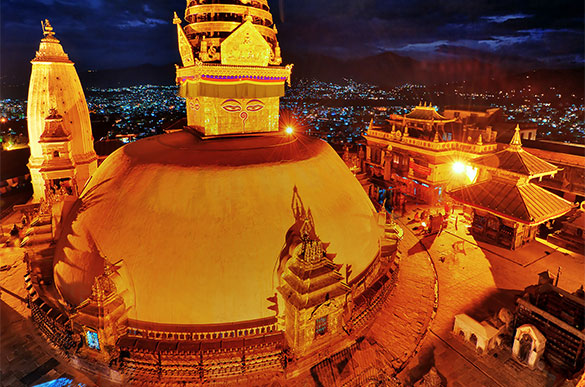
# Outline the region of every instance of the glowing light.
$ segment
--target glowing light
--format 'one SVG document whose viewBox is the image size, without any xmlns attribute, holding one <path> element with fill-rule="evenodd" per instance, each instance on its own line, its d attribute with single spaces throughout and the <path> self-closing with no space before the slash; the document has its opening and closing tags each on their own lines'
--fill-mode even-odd
<svg viewBox="0 0 585 387">
<path fill-rule="evenodd" d="M 2 117 L 1 119 L 0 117 L 0 122 L 3 123 L 7 122 L 7 118 L 6 117 Z"/>
<path fill-rule="evenodd" d="M 470 182 L 473 182 L 477 176 L 478 171 L 477 170 L 477 169 L 470 166 L 467 166 L 466 169 L 466 174 Z"/>
<path fill-rule="evenodd" d="M 458 161 L 454 163 L 452 167 L 454 172 L 459 174 L 465 171 L 465 165 L 461 162 Z"/>
<path fill-rule="evenodd" d="M 421 226 L 424 227 L 426 227 L 427 226 L 426 222 L 421 222 Z"/>
<path fill-rule="evenodd" d="M 292 134 L 294 130 L 293 131 L 293 127 L 289 126 L 285 128 L 285 132 L 288 134 Z"/>
</svg>

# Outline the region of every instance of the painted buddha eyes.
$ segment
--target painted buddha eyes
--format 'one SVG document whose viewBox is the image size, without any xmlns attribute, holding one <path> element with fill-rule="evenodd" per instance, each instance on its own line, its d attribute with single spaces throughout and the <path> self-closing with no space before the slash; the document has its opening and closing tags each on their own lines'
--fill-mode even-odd
<svg viewBox="0 0 585 387">
<path fill-rule="evenodd" d="M 253 112 L 258 111 L 264 108 L 264 104 L 262 101 L 255 99 L 248 101 L 246 108 L 247 111 Z"/>
<path fill-rule="evenodd" d="M 232 99 L 227 99 L 229 100 L 225 100 L 222 104 L 222 108 L 228 112 L 237 112 L 241 110 L 241 105 L 239 101 Z"/>
<path fill-rule="evenodd" d="M 226 111 L 231 113 L 236 112 L 242 111 L 242 104 L 240 101 L 233 99 L 228 99 L 223 102 L 221 107 Z M 258 99 L 254 99 L 247 102 L 246 105 L 245 110 L 251 112 L 255 112 L 260 110 L 264 108 L 264 103 Z"/>
</svg>

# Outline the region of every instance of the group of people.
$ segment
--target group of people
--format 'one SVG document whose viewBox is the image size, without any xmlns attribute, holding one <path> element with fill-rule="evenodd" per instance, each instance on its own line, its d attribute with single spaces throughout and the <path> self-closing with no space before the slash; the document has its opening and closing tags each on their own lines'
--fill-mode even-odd
<svg viewBox="0 0 585 387">
<path fill-rule="evenodd" d="M 421 226 L 422 233 L 432 234 L 436 233 L 440 234 L 444 228 L 448 227 L 449 218 L 453 212 L 453 208 L 451 204 L 447 200 L 443 204 L 444 212 L 439 211 L 433 215 L 430 210 L 426 209 L 421 211 L 415 211 L 413 220 L 416 222 L 420 222 Z M 455 217 L 455 229 L 457 230 L 458 217 Z"/>
<path fill-rule="evenodd" d="M 453 203 L 445 199 L 442 203 L 442 209 L 438 210 L 425 209 L 421 211 L 415 211 L 414 218 L 414 222 L 420 222 L 421 225 L 420 229 L 422 233 L 427 233 L 432 234 L 436 233 L 440 234 L 444 228 L 448 226 L 449 219 L 454 211 Z M 391 187 L 386 190 L 378 190 L 378 195 L 372 196 L 372 187 L 375 188 L 375 186 L 370 186 L 370 196 L 376 199 L 376 201 L 382 205 L 388 213 L 398 214 L 403 217 L 406 213 L 406 203 L 408 198 L 407 194 L 403 192 L 403 189 L 398 183 L 396 187 Z M 455 230 L 458 230 L 458 217 L 456 216 L 454 222 Z"/>
</svg>

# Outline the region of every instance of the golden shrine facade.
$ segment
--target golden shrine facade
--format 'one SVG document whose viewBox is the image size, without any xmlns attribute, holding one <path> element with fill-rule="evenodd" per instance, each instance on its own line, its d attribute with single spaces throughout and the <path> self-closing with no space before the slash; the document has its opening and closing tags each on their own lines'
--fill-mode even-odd
<svg viewBox="0 0 585 387">
<path fill-rule="evenodd" d="M 455 134 L 452 125 L 456 119 L 448 119 L 442 116 L 432 106 L 419 105 L 410 113 L 403 116 L 392 115 L 387 125 L 379 126 L 371 122 L 366 135 L 365 171 L 370 178 L 370 186 L 366 188 L 372 198 L 377 198 L 379 190 L 385 190 L 391 187 L 412 198 L 417 201 L 434 205 L 444 199 L 447 191 L 474 182 L 478 171 L 465 165 L 467 161 L 477 157 L 495 152 L 497 148 L 495 141 L 496 133 L 489 129 L 477 133 L 474 138 L 461 139 Z"/>
</svg>

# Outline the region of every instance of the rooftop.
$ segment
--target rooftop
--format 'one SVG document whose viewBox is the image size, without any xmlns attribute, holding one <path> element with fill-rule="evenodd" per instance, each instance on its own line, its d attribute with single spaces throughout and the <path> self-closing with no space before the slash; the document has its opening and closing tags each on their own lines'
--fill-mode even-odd
<svg viewBox="0 0 585 387">
<path fill-rule="evenodd" d="M 409 119 L 431 121 L 440 121 L 451 122 L 455 119 L 448 119 L 437 112 L 433 106 L 426 106 L 426 103 L 424 106 L 422 105 L 417 106 L 409 113 L 404 116 Z"/>
<path fill-rule="evenodd" d="M 522 146 L 519 133 L 519 128 L 517 125 L 515 133 L 509 146 L 505 150 L 492 154 L 487 155 L 477 158 L 472 161 L 475 165 L 482 167 L 494 168 L 503 170 L 530 177 L 534 177 L 550 175 L 557 172 L 559 168 L 522 149 Z"/>
<path fill-rule="evenodd" d="M 536 185 L 531 183 L 518 184 L 502 179 L 492 179 L 449 192 L 452 198 L 471 207 L 489 211 L 508 219 L 528 224 L 538 224 L 565 214 L 574 207 L 571 203 Z"/>
</svg>

